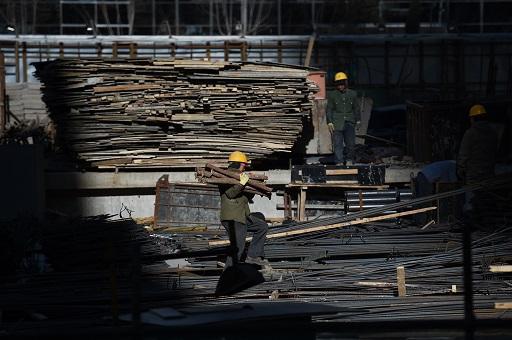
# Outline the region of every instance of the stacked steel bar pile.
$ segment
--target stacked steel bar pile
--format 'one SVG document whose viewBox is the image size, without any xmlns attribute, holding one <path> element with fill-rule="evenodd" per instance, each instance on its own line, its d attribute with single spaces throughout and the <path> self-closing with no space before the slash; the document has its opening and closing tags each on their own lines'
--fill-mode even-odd
<svg viewBox="0 0 512 340">
<path fill-rule="evenodd" d="M 261 158 L 276 152 L 290 152 L 291 148 L 302 132 L 303 119 L 310 114 L 316 85 L 307 79 L 308 72 L 300 68 L 282 65 L 180 60 L 115 59 L 75 59 L 38 63 L 36 73 L 43 83 L 44 99 L 58 128 L 58 133 L 64 145 L 92 166 L 143 167 L 180 167 L 203 166 L 208 162 L 223 166 L 231 150 L 239 150 L 248 154 L 251 159 Z"/>
</svg>

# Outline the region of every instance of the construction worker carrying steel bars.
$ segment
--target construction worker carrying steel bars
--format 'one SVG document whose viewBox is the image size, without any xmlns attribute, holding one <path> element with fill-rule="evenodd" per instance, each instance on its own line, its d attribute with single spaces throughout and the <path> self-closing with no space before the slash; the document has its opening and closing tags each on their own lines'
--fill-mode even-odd
<svg viewBox="0 0 512 340">
<path fill-rule="evenodd" d="M 348 78 L 346 74 L 342 72 L 335 73 L 334 83 L 336 88 L 334 91 L 329 91 L 327 98 L 327 121 L 330 132 L 332 136 L 332 141 L 335 164 L 352 164 L 354 157 L 355 133 L 355 123 L 359 124 L 360 118 L 360 112 L 359 101 L 357 97 L 357 92 L 348 88 Z"/>
<path fill-rule="evenodd" d="M 229 157 L 229 164 L 228 169 L 240 172 L 240 179 L 239 183 L 232 185 L 225 185 L 219 186 L 221 197 L 221 206 L 220 219 L 229 236 L 230 244 L 233 249 L 232 254 L 236 254 L 236 258 L 228 257 L 226 263 L 226 267 L 232 266 L 235 263 L 242 262 L 245 245 L 245 240 L 247 232 L 253 233 L 252 240 L 248 249 L 246 263 L 251 263 L 263 266 L 268 264 L 268 261 L 264 260 L 264 247 L 268 226 L 262 213 L 251 213 L 249 207 L 249 202 L 251 202 L 254 195 L 244 192 L 244 188 L 249 180 L 249 175 L 244 172 L 249 162 L 247 156 L 243 153 L 239 151 L 233 151 Z"/>
</svg>

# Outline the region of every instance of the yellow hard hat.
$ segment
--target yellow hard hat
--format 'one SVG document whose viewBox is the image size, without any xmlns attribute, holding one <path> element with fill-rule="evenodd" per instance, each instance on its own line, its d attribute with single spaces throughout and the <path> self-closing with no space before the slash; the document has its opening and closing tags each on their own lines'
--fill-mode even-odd
<svg viewBox="0 0 512 340">
<path fill-rule="evenodd" d="M 479 104 L 475 105 L 473 105 L 470 109 L 469 113 L 469 117 L 473 117 L 481 115 L 488 113 L 487 112 L 484 106 Z"/>
<path fill-rule="evenodd" d="M 335 77 L 334 81 L 336 82 L 344 80 L 347 80 L 348 79 L 347 75 L 343 72 L 339 72 L 335 74 Z"/>
<path fill-rule="evenodd" d="M 239 151 L 235 151 L 231 153 L 229 157 L 229 162 L 233 162 L 248 163 L 248 160 L 247 156 L 243 153 Z"/>
</svg>

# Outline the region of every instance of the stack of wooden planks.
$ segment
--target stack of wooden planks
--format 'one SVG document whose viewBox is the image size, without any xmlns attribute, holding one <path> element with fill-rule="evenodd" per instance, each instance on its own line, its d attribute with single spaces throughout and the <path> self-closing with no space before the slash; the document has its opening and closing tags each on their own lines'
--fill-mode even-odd
<svg viewBox="0 0 512 340">
<path fill-rule="evenodd" d="M 43 83 L 43 98 L 57 127 L 61 143 L 92 167 L 190 167 L 203 166 L 207 163 L 225 166 L 228 154 L 234 150 L 244 151 L 252 159 L 260 159 L 277 152 L 289 153 L 302 131 L 304 119 L 309 118 L 317 86 L 307 79 L 308 70 L 286 65 L 187 60 L 115 59 L 60 59 L 36 64 L 36 74 Z"/>
</svg>

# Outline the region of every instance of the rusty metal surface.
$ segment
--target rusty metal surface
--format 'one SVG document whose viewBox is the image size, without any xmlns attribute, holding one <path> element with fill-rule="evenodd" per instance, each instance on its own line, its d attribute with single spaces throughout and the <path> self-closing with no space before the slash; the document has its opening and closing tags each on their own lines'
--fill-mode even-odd
<svg viewBox="0 0 512 340">
<path fill-rule="evenodd" d="M 220 196 L 216 186 L 197 184 L 183 184 L 169 183 L 168 179 L 168 175 L 163 175 L 157 182 L 156 186 L 154 219 L 155 221 L 155 228 L 184 227 L 216 227 L 220 226 L 219 214 L 220 210 Z"/>
<path fill-rule="evenodd" d="M 407 103 L 407 154 L 413 157 L 416 162 L 426 162 L 449 159 L 455 159 L 458 151 L 460 141 L 467 125 L 467 110 L 469 106 L 462 102 L 443 102 Z"/>
</svg>

